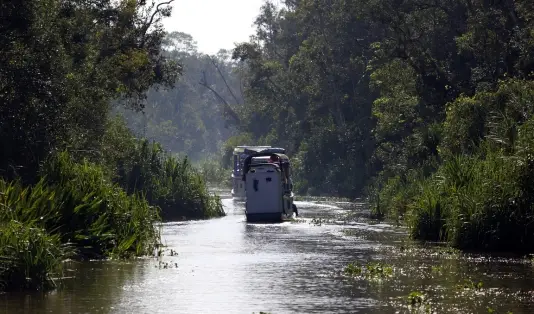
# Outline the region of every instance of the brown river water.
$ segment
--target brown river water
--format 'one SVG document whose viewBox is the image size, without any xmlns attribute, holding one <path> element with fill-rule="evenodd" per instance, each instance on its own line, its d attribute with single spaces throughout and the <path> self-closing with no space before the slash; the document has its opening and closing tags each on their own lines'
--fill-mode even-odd
<svg viewBox="0 0 534 314">
<path fill-rule="evenodd" d="M 436 246 L 421 246 L 408 241 L 405 229 L 388 224 L 374 223 L 367 219 L 365 204 L 330 201 L 298 201 L 300 216 L 297 221 L 277 224 L 249 224 L 245 223 L 243 203 L 234 202 L 227 194 L 222 196 L 227 216 L 219 219 L 163 224 L 162 239 L 167 246 L 164 256 L 124 262 L 91 262 L 69 265 L 71 279 L 65 279 L 61 288 L 50 293 L 0 295 L 0 313 L 249 313 L 267 312 L 272 314 L 291 313 L 474 313 L 534 313 L 534 263 L 527 258 L 493 257 L 485 255 L 462 254 Z M 343 269 L 348 263 L 355 262 L 361 265 L 379 261 L 391 265 L 392 276 L 383 278 L 344 275 Z M 424 293 L 420 308 L 408 306 L 415 299 L 407 296 L 415 290 Z"/>
</svg>

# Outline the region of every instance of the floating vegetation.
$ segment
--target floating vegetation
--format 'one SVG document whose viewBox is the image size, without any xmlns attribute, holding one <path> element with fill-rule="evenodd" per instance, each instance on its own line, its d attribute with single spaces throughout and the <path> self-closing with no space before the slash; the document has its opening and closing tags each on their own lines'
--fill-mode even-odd
<svg viewBox="0 0 534 314">
<path fill-rule="evenodd" d="M 356 263 L 349 263 L 344 269 L 344 273 L 350 276 L 355 277 L 360 277 L 370 279 L 382 278 L 391 277 L 393 274 L 393 267 L 389 265 L 383 264 L 379 262 L 369 263 L 365 266 L 359 265 Z"/>
<path fill-rule="evenodd" d="M 480 282 L 476 282 L 471 279 L 465 279 L 463 284 L 457 286 L 461 289 L 467 289 L 479 291 L 483 288 L 483 282 L 479 281 Z"/>
<path fill-rule="evenodd" d="M 320 226 L 324 224 L 335 224 L 336 222 L 337 221 L 333 219 L 317 218 L 312 218 L 310 222 L 310 224 L 317 226 Z"/>
<path fill-rule="evenodd" d="M 346 203 L 351 202 L 354 200 L 348 198 L 334 197 L 316 196 L 300 195 L 296 195 L 294 198 L 295 201 L 311 202 L 330 203 Z"/>
<path fill-rule="evenodd" d="M 488 314 L 489 313 L 497 313 L 495 310 L 490 307 L 487 307 Z M 513 314 L 513 312 L 509 311 L 507 312 L 505 313 L 507 314 Z"/>
<path fill-rule="evenodd" d="M 178 263 L 174 262 L 172 262 L 158 261 L 158 265 L 155 265 L 155 268 L 162 269 L 167 269 L 178 268 Z"/>
<path fill-rule="evenodd" d="M 168 249 L 158 248 L 158 250 L 156 256 L 159 257 L 167 255 L 168 256 L 177 256 L 178 254 L 178 252 L 176 250 L 172 249 Z M 164 254 L 167 253 L 169 254 Z"/>
<path fill-rule="evenodd" d="M 431 272 L 437 274 L 437 275 L 441 275 L 443 272 L 443 266 L 439 265 L 435 265 L 437 266 L 432 266 L 431 268 Z"/>
<path fill-rule="evenodd" d="M 394 250 L 398 250 L 398 256 L 404 256 L 423 255 L 432 257 L 436 257 L 448 259 L 453 258 L 458 258 L 462 254 L 461 251 L 455 248 L 447 246 L 442 246 L 438 244 L 426 244 L 409 241 L 404 242 Z"/>
<path fill-rule="evenodd" d="M 409 293 L 409 294 L 406 298 L 408 305 L 408 309 L 413 313 L 434 313 L 432 312 L 430 303 L 428 301 L 428 296 L 422 292 L 418 291 L 413 291 Z"/>
</svg>

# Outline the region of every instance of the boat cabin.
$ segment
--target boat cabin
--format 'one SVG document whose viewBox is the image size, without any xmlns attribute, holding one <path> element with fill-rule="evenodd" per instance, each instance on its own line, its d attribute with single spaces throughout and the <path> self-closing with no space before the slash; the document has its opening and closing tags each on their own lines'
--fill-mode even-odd
<svg viewBox="0 0 534 314">
<path fill-rule="evenodd" d="M 232 189 L 231 193 L 234 200 L 241 200 L 245 198 L 245 186 L 243 181 L 242 181 L 244 161 L 249 156 L 260 153 L 285 153 L 285 149 L 281 148 L 274 148 L 270 146 L 238 146 L 234 149 L 233 156 L 233 160 L 232 183 Z M 259 159 L 253 162 L 262 162 Z"/>
<path fill-rule="evenodd" d="M 273 150 L 267 150 L 247 157 L 244 162 L 242 180 L 245 184 L 246 204 L 245 203 L 247 221 L 280 221 L 292 218 L 294 212 L 298 216 L 297 208 L 293 203 L 294 196 L 292 191 L 293 187 L 291 176 L 291 165 L 289 159 L 285 153 L 280 153 Z"/>
<path fill-rule="evenodd" d="M 243 168 L 244 160 L 249 156 L 257 153 L 263 150 L 271 148 L 271 146 L 238 146 L 234 148 L 233 155 L 233 160 L 232 183 L 232 189 L 231 193 L 233 198 L 237 200 L 245 198 L 245 188 L 244 184 L 241 179 L 243 174 Z"/>
</svg>

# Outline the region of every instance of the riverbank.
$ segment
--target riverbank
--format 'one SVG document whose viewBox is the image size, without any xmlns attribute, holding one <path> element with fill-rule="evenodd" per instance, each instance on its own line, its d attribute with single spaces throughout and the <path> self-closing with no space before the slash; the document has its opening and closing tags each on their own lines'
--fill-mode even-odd
<svg viewBox="0 0 534 314">
<path fill-rule="evenodd" d="M 146 94 L 155 87 L 173 88 L 182 71 L 182 65 L 168 57 L 165 45 L 167 33 L 162 31 L 162 20 L 170 15 L 172 1 L 151 6 L 143 1 L 104 2 L 99 5 L 54 1 L 23 1 L 17 4 L 2 1 L 0 8 L 6 19 L 21 22 L 3 25 L 0 49 L 1 86 L 0 109 L 0 232 L 0 291 L 51 289 L 62 275 L 63 261 L 70 258 L 78 260 L 116 258 L 122 259 L 153 254 L 160 241 L 159 229 L 155 227 L 156 222 L 178 219 L 199 219 L 224 215 L 219 198 L 210 196 L 201 178 L 186 159 L 173 158 L 164 152 L 160 145 L 143 139 L 129 128 L 123 116 L 113 116 L 120 108 L 141 113 L 147 104 Z"/>
<path fill-rule="evenodd" d="M 496 92 L 480 92 L 471 97 L 460 97 L 450 104 L 444 123 L 440 126 L 441 140 L 437 148 L 439 154 L 426 162 L 419 168 L 412 168 L 401 174 L 381 177 L 370 195 L 375 216 L 403 220 L 409 228 L 412 238 L 433 241 L 444 241 L 457 248 L 486 251 L 512 251 L 522 253 L 534 253 L 534 217 L 531 210 L 534 199 L 534 136 L 534 120 L 529 105 L 534 99 L 533 82 L 516 79 L 500 81 Z M 465 134 L 466 130 L 472 133 L 473 138 Z M 501 114 L 509 119 L 500 118 Z"/>
<path fill-rule="evenodd" d="M 70 258 L 79 259 L 95 259 L 111 257 L 123 258 L 151 254 L 159 243 L 159 233 L 154 224 L 159 218 L 159 211 L 139 195 L 129 195 L 117 185 L 110 182 L 100 167 L 87 162 L 77 164 L 66 154 L 62 154 L 51 162 L 46 173 L 36 185 L 25 187 L 19 181 L 7 182 L 0 179 L 0 202 L 3 206 L 0 216 L 1 231 L 0 242 L 5 245 L 0 248 L 1 264 L 0 280 L 3 291 L 24 290 L 46 290 L 56 287 L 52 277 L 61 277 L 63 261 Z"/>
<path fill-rule="evenodd" d="M 155 254 L 161 244 L 159 230 L 155 222 L 189 219 L 206 219 L 225 215 L 220 199 L 209 193 L 201 177 L 186 160 L 179 160 L 165 155 L 158 145 L 138 140 L 129 152 L 123 150 L 123 156 L 116 157 L 115 163 L 122 166 L 119 172 L 110 171 L 113 167 L 100 166 L 87 160 L 77 162 L 65 151 L 47 161 L 37 184 L 25 187 L 20 181 L 8 182 L 0 178 L 0 230 L 0 291 L 26 290 L 46 290 L 55 288 L 53 277 L 62 277 L 62 262 L 68 259 L 80 260 L 114 258 L 121 259 Z"/>
</svg>

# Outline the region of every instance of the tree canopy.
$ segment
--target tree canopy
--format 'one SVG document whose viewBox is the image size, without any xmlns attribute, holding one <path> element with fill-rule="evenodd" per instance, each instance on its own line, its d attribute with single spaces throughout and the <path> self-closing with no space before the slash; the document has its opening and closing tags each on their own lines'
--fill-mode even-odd
<svg viewBox="0 0 534 314">
<path fill-rule="evenodd" d="M 181 67 L 162 53 L 160 48 L 165 35 L 160 19 L 170 15 L 170 1 L 160 3 L 143 1 L 79 0 L 31 0 L 27 1 L 3 1 L 0 6 L 3 18 L 0 27 L 0 140 L 4 147 L 0 155 L 0 167 L 8 178 L 18 175 L 28 179 L 35 175 L 40 163 L 54 150 L 68 147 L 73 150 L 98 151 L 98 144 L 103 133 L 111 101 L 119 99 L 122 105 L 139 110 L 145 106 L 145 92 L 152 86 L 173 86 Z"/>
</svg>

